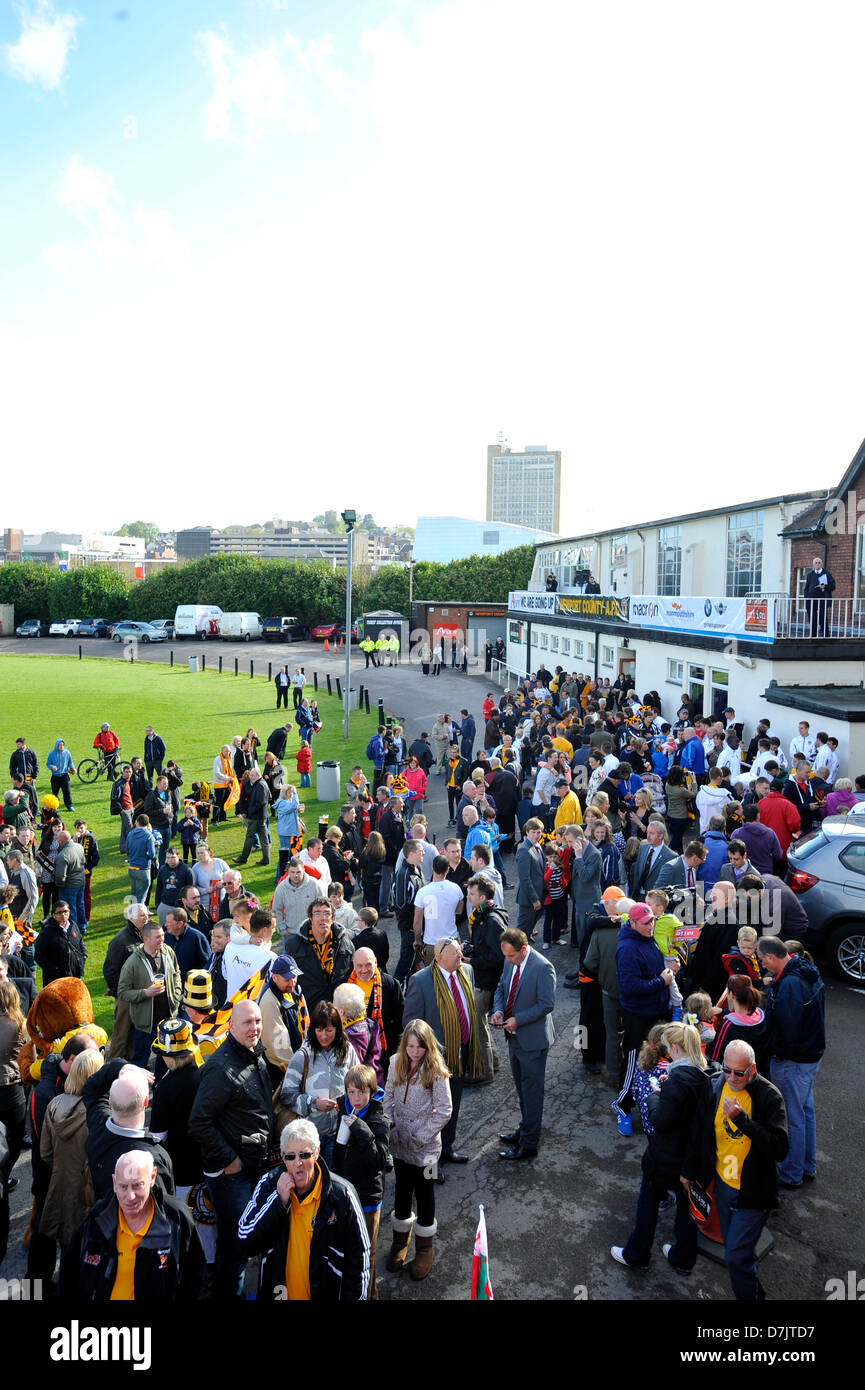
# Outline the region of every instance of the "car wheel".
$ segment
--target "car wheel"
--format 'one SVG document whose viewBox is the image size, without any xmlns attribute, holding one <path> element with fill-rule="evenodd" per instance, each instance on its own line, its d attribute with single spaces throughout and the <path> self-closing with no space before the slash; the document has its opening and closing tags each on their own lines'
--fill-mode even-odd
<svg viewBox="0 0 865 1390">
<path fill-rule="evenodd" d="M 73 638 L 76 634 L 70 631 L 66 633 L 67 640 Z"/>
<path fill-rule="evenodd" d="M 837 928 L 831 935 L 828 947 L 831 963 L 842 979 L 860 986 L 865 985 L 865 923 L 850 923 Z"/>
<path fill-rule="evenodd" d="M 120 643 L 123 639 L 121 634 L 114 634 L 112 640 L 116 642 Z"/>
</svg>

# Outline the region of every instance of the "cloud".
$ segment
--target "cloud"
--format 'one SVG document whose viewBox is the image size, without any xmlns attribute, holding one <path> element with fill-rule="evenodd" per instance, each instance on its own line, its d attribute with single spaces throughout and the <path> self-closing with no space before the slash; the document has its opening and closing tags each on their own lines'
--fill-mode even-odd
<svg viewBox="0 0 865 1390">
<path fill-rule="evenodd" d="M 186 247 L 168 212 L 138 204 L 130 210 L 124 198 L 108 174 L 73 157 L 64 172 L 57 197 L 60 204 L 80 226 L 82 232 L 75 241 L 58 241 L 45 248 L 42 259 L 48 267 L 58 273 L 67 273 L 88 260 L 96 264 L 103 275 L 112 278 L 132 267 L 160 266 L 185 258 Z"/>
<path fill-rule="evenodd" d="M 82 19 L 72 13 L 56 13 L 49 0 L 38 0 L 35 8 L 23 3 L 20 7 L 21 35 L 17 43 L 4 45 L 4 51 L 8 66 L 15 75 L 30 83 L 51 91 L 59 90 L 65 76 L 70 52 L 77 47 L 75 32 Z"/>
<path fill-rule="evenodd" d="M 282 38 L 243 53 L 236 50 L 224 33 L 206 31 L 198 36 L 199 52 L 213 82 L 213 94 L 205 109 L 205 135 L 211 139 L 227 139 L 240 144 L 252 144 L 283 126 L 295 133 L 306 134 L 319 130 L 328 102 L 345 100 L 347 89 L 346 79 L 334 64 L 334 46 L 327 36 L 305 42 L 287 32 Z"/>
</svg>

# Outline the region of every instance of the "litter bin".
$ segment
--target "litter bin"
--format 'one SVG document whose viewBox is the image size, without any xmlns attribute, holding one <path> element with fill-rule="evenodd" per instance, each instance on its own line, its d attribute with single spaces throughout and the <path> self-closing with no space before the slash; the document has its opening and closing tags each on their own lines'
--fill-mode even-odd
<svg viewBox="0 0 865 1390">
<path fill-rule="evenodd" d="M 341 779 L 340 762 L 331 760 L 326 760 L 317 763 L 317 773 L 316 796 L 319 801 L 328 802 L 341 801 Z"/>
<path fill-rule="evenodd" d="M 190 656 L 188 659 L 190 673 L 196 673 L 199 669 L 199 660 L 197 656 Z"/>
<path fill-rule="evenodd" d="M 358 705 L 357 700 L 357 688 L 350 688 L 349 691 L 348 707 L 349 711 L 353 711 L 357 709 Z"/>
</svg>

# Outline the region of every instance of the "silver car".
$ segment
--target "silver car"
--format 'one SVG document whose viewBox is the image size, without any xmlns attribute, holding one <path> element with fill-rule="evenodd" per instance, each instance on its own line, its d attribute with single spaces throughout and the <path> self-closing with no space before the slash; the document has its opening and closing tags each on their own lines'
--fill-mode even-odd
<svg viewBox="0 0 865 1390">
<path fill-rule="evenodd" d="M 809 926 L 805 945 L 828 958 L 834 969 L 846 982 L 865 987 L 865 816 L 852 813 L 847 815 L 828 817 L 819 826 L 792 845 L 787 854 L 788 865 L 787 882 L 799 898 L 807 914 Z"/>
</svg>

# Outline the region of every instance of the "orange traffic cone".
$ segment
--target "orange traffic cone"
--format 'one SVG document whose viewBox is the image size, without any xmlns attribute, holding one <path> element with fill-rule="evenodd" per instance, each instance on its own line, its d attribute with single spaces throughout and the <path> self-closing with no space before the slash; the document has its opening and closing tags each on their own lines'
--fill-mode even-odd
<svg viewBox="0 0 865 1390">
<path fill-rule="evenodd" d="M 339 644 L 340 649 L 344 648 L 345 643 L 343 638 L 341 636 Z"/>
<path fill-rule="evenodd" d="M 329 648 L 329 645 L 328 640 L 326 637 L 324 640 L 324 646 L 323 650 L 328 652 Z"/>
</svg>

